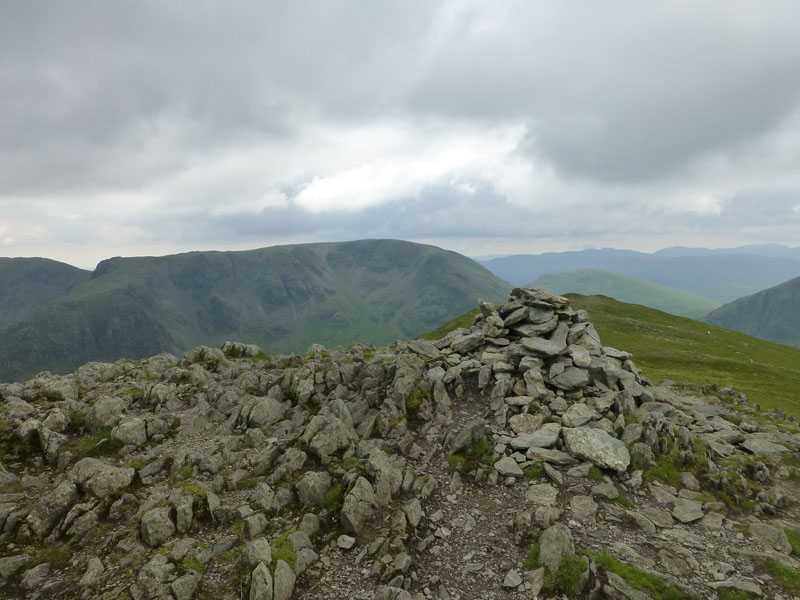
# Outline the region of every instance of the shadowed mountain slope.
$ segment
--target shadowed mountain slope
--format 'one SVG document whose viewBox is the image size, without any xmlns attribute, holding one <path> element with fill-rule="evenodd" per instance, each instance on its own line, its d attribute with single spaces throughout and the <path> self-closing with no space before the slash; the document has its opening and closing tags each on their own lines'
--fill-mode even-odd
<svg viewBox="0 0 800 600">
<path fill-rule="evenodd" d="M 495 301 L 503 299 L 510 286 L 473 261 L 459 254 L 430 246 L 391 240 L 366 240 L 351 242 L 281 246 L 241 252 L 196 252 L 162 257 L 114 258 L 101 262 L 89 279 L 57 299 L 0 330 L 0 379 L 20 378 L 43 369 L 63 372 L 91 360 L 115 360 L 123 356 L 137 358 L 164 351 L 178 352 L 199 344 L 216 345 L 227 339 L 240 339 L 259 344 L 269 352 L 302 352 L 313 342 L 331 346 L 359 341 L 380 344 L 414 336 L 466 310 L 479 297 Z"/>
<path fill-rule="evenodd" d="M 713 324 L 743 332 L 763 339 L 794 346 L 800 346 L 800 321 L 797 316 L 800 312 L 800 276 L 778 285 L 749 296 L 738 299 L 715 310 L 707 316 L 706 321 Z"/>
</svg>

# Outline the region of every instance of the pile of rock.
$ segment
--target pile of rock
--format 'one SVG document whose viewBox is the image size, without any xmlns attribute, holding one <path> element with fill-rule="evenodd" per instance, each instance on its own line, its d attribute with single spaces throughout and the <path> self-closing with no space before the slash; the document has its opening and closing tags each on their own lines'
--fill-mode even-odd
<svg viewBox="0 0 800 600">
<path fill-rule="evenodd" d="M 796 528 L 798 432 L 741 404 L 733 408 L 649 385 L 626 352 L 603 346 L 586 313 L 571 309 L 567 300 L 536 288 L 516 288 L 502 308 L 484 302 L 471 330 L 457 330 L 436 341 L 416 340 L 379 349 L 361 345 L 333 351 L 314 345 L 306 356 L 268 357 L 256 346 L 227 342 L 220 348 L 197 347 L 180 358 L 167 354 L 140 361 L 91 363 L 62 378 L 45 373 L 25 383 L 1 385 L 0 588 L 9 597 L 156 599 L 334 597 L 410 599 L 558 597 L 552 578 L 564 564 L 586 564 L 575 589 L 587 597 L 646 598 L 598 558 L 603 551 L 656 575 L 688 597 L 709 598 L 720 588 L 781 594 L 779 584 L 760 576 L 766 555 L 788 568 L 798 568 L 784 529 Z M 676 476 L 664 484 L 645 474 L 663 478 L 666 464 Z M 763 514 L 780 517 L 779 526 L 762 521 Z M 538 561 L 527 560 L 533 543 L 538 544 Z"/>
</svg>

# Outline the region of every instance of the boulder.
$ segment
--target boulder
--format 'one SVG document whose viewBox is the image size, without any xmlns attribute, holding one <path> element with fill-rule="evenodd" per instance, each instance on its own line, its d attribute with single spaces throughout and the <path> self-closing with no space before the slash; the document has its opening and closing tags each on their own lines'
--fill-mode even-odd
<svg viewBox="0 0 800 600">
<path fill-rule="evenodd" d="M 359 477 L 352 489 L 345 497 L 341 514 L 341 523 L 348 532 L 358 535 L 362 530 L 366 522 L 372 515 L 374 511 L 375 501 L 375 494 L 371 484 L 363 477 Z"/>
<path fill-rule="evenodd" d="M 562 428 L 562 435 L 567 449 L 570 454 L 578 458 L 588 460 L 598 466 L 615 470 L 619 472 L 624 472 L 630 464 L 631 460 L 628 450 L 624 443 L 600 429 L 581 427 L 577 428 Z"/>
<path fill-rule="evenodd" d="M 140 526 L 142 540 L 148 545 L 152 547 L 156 547 L 160 546 L 175 534 L 176 528 L 170 516 L 170 509 L 167 507 L 159 507 L 150 510 L 143 515 Z"/>
<path fill-rule="evenodd" d="M 568 555 L 574 555 L 575 550 L 573 538 L 568 527 L 560 523 L 556 523 L 545 530 L 539 538 L 540 549 L 539 558 L 539 562 L 553 574 L 557 572 L 564 557 Z"/>
</svg>

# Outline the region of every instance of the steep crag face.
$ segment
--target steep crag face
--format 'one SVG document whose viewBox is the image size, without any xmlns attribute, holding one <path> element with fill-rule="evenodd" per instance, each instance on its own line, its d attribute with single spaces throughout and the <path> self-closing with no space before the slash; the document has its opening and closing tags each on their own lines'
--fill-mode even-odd
<svg viewBox="0 0 800 600">
<path fill-rule="evenodd" d="M 358 344 L 341 351 L 314 345 L 306 356 L 266 356 L 258 346 L 230 343 L 135 361 L 89 363 L 67 376 L 42 375 L 23 383 L 1 385 L 0 588 L 7 597 L 167 599 L 246 598 L 253 600 L 300 598 L 426 599 L 533 598 L 742 598 L 749 594 L 788 597 L 796 562 L 798 430 L 790 422 L 760 412 L 735 395 L 727 405 L 649 384 L 626 352 L 603 346 L 585 311 L 573 310 L 566 299 L 530 287 L 514 289 L 504 306 L 483 302 L 472 329 L 455 330 L 436 342 L 417 340 L 379 347 Z"/>
</svg>

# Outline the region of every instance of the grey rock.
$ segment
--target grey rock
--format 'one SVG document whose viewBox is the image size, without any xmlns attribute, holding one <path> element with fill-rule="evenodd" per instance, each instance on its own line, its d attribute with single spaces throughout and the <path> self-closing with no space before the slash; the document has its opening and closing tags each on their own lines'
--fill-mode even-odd
<svg viewBox="0 0 800 600">
<path fill-rule="evenodd" d="M 263 398 L 253 406 L 248 415 L 248 425 L 251 427 L 268 427 L 283 419 L 287 408 L 287 405 L 272 398 Z"/>
<path fill-rule="evenodd" d="M 527 587 L 529 586 L 528 590 L 532 598 L 537 598 L 544 586 L 545 572 L 543 566 L 535 570 L 526 572 L 525 577 Z"/>
<path fill-rule="evenodd" d="M 250 600 L 273 600 L 273 577 L 268 567 L 263 563 L 259 563 L 253 571 L 251 577 L 250 592 L 249 596 Z"/>
<path fill-rule="evenodd" d="M 625 517 L 626 521 L 633 524 L 647 534 L 652 535 L 657 532 L 656 526 L 652 521 L 642 514 L 636 511 L 627 511 Z"/>
<path fill-rule="evenodd" d="M 325 496 L 331 486 L 331 476 L 326 472 L 308 472 L 296 483 L 296 489 L 298 500 L 303 507 L 311 507 L 321 505 L 325 498 Z"/>
<path fill-rule="evenodd" d="M 566 368 L 563 372 L 549 378 L 551 385 L 563 390 L 567 391 L 579 389 L 585 387 L 589 382 L 589 372 L 585 369 L 571 366 Z"/>
<path fill-rule="evenodd" d="M 191 600 L 198 588 L 203 574 L 191 570 L 186 573 L 171 583 L 170 589 L 175 600 Z"/>
<path fill-rule="evenodd" d="M 51 567 L 50 563 L 42 563 L 24 572 L 20 582 L 20 587 L 28 592 L 36 589 L 49 577 Z"/>
<path fill-rule="evenodd" d="M 166 507 L 158 507 L 148 511 L 143 515 L 140 526 L 142 539 L 146 544 L 152 547 L 156 547 L 160 546 L 175 534 L 176 530 L 175 525 L 170 517 L 170 509 Z"/>
<path fill-rule="evenodd" d="M 147 598 L 155 599 L 156 598 L 169 597 L 169 588 L 168 583 L 174 578 L 175 565 L 169 563 L 167 557 L 161 554 L 156 554 L 153 558 L 148 561 L 142 568 L 137 575 L 136 582 L 143 595 Z"/>
<path fill-rule="evenodd" d="M 450 443 L 450 453 L 460 453 L 469 450 L 473 444 L 486 437 L 486 422 L 482 419 L 474 419 L 466 423 L 464 427 L 459 430 Z"/>
<path fill-rule="evenodd" d="M 751 437 L 742 442 L 741 446 L 753 454 L 780 454 L 789 452 L 789 449 L 782 445 L 765 439 Z"/>
<path fill-rule="evenodd" d="M 140 418 L 130 418 L 123 421 L 112 430 L 111 435 L 112 440 L 118 441 L 124 445 L 134 445 L 139 446 L 144 445 L 147 441 L 147 433 L 145 421 Z"/>
<path fill-rule="evenodd" d="M 643 433 L 643 429 L 641 424 L 637 423 L 631 423 L 633 424 L 626 425 L 621 437 L 621 440 L 627 445 L 637 442 L 641 439 Z"/>
<path fill-rule="evenodd" d="M 545 567 L 552 573 L 556 573 L 561 563 L 564 556 L 573 555 L 575 551 L 573 538 L 571 532 L 568 527 L 560 523 L 556 523 L 545 530 L 540 537 L 539 541 L 540 547 L 539 561 Z"/>
<path fill-rule="evenodd" d="M 274 600 L 289 600 L 294 589 L 296 578 L 295 574 L 291 567 L 286 561 L 278 560 L 275 568 L 274 577 Z"/>
<path fill-rule="evenodd" d="M 372 515 L 374 511 L 375 501 L 375 493 L 369 481 L 363 477 L 359 477 L 352 489 L 345 497 L 341 514 L 341 522 L 344 528 L 349 532 L 358 535 L 366 522 Z"/>
<path fill-rule="evenodd" d="M 126 488 L 132 483 L 136 473 L 135 469 L 112 466 L 98 459 L 90 458 L 84 458 L 75 464 L 68 477 L 74 482 L 82 485 L 100 498 L 106 498 Z"/>
<path fill-rule="evenodd" d="M 424 514 L 420 501 L 415 498 L 405 504 L 403 508 L 405 514 L 409 524 L 415 529 L 418 527 Z"/>
<path fill-rule="evenodd" d="M 701 519 L 704 515 L 701 504 L 697 502 L 683 498 L 678 498 L 675 503 L 672 514 L 677 520 L 683 523 L 689 523 Z"/>
<path fill-rule="evenodd" d="M 354 537 L 344 534 L 337 537 L 337 546 L 341 549 L 345 550 L 349 550 L 353 548 L 356 544 L 356 540 Z"/>
<path fill-rule="evenodd" d="M 599 419 L 600 415 L 592 408 L 583 403 L 575 403 L 569 407 L 567 411 L 562 415 L 561 422 L 564 427 L 579 427 L 591 421 Z"/>
<path fill-rule="evenodd" d="M 125 399 L 116 397 L 104 397 L 97 400 L 88 411 L 85 420 L 85 425 L 90 432 L 94 432 L 103 427 L 109 427 L 117 424 L 121 418 L 125 409 L 127 408 L 128 403 Z"/>
<path fill-rule="evenodd" d="M 525 433 L 511 439 L 510 444 L 514 449 L 526 449 L 534 447 L 541 448 L 548 448 L 552 446 L 557 442 L 559 435 L 559 431 L 551 429 L 542 428 L 531 433 Z"/>
<path fill-rule="evenodd" d="M 560 323 L 552 334 L 550 339 L 545 339 L 538 337 L 523 337 L 520 342 L 524 348 L 538 355 L 548 357 L 554 357 L 563 353 L 567 347 L 566 339 L 569 329 L 567 323 Z"/>
<path fill-rule="evenodd" d="M 740 590 L 760 598 L 763 594 L 761 587 L 754 581 L 737 577 L 732 577 L 723 581 L 708 584 L 715 589 L 729 589 Z"/>
<path fill-rule="evenodd" d="M 526 501 L 542 506 L 552 506 L 556 504 L 556 501 L 558 492 L 551 484 L 545 483 L 530 485 L 525 493 L 525 497 Z"/>
<path fill-rule="evenodd" d="M 79 582 L 79 586 L 82 588 L 88 588 L 92 589 L 97 587 L 101 582 L 105 570 L 103 565 L 99 558 L 95 557 L 91 557 L 87 562 L 87 566 L 85 571 Z"/>
<path fill-rule="evenodd" d="M 506 588 L 516 588 L 522 584 L 522 578 L 516 570 L 512 569 L 507 572 L 505 576 L 503 581 L 502 586 Z"/>
<path fill-rule="evenodd" d="M 582 427 L 580 428 L 568 428 L 562 429 L 562 434 L 566 447 L 570 454 L 578 458 L 588 460 L 601 467 L 613 469 L 622 472 L 626 470 L 630 464 L 631 458 L 627 448 L 624 443 L 599 429 Z"/>
<path fill-rule="evenodd" d="M 573 514 L 577 520 L 585 522 L 595 522 L 598 505 L 591 496 L 577 495 L 571 498 L 570 503 L 570 507 Z"/>
<path fill-rule="evenodd" d="M 748 526 L 754 538 L 761 542 L 766 547 L 770 547 L 779 552 L 787 554 L 792 552 L 792 547 L 784 531 L 775 527 L 759 522 L 748 523 Z"/>
<path fill-rule="evenodd" d="M 248 538 L 252 539 L 257 537 L 265 531 L 269 522 L 266 516 L 260 511 L 245 518 L 246 529 Z"/>
<path fill-rule="evenodd" d="M 331 461 L 331 456 L 340 450 L 346 449 L 355 438 L 355 433 L 349 428 L 338 418 L 333 416 L 325 417 L 318 415 L 313 418 L 312 423 L 317 419 L 322 419 L 326 420 L 324 427 L 320 428 L 309 444 L 309 450 L 318 457 L 323 464 L 327 464 Z"/>
<path fill-rule="evenodd" d="M 28 555 L 21 555 L 0 557 L 0 579 L 6 580 L 10 578 L 31 562 L 32 558 Z"/>
<path fill-rule="evenodd" d="M 580 461 L 569 453 L 558 450 L 536 447 L 530 447 L 526 453 L 526 457 L 532 460 L 536 460 L 562 466 L 575 465 Z"/>
<path fill-rule="evenodd" d="M 494 469 L 503 476 L 522 477 L 525 475 L 516 461 L 510 457 L 505 456 L 494 464 Z"/>
<path fill-rule="evenodd" d="M 647 444 L 640 442 L 633 443 L 630 453 L 631 453 L 631 461 L 637 468 L 648 469 L 656 468 L 657 464 L 655 457 L 651 449 Z"/>
<path fill-rule="evenodd" d="M 461 354 L 465 354 L 477 348 L 483 341 L 483 333 L 478 331 L 461 336 L 451 341 L 451 347 L 453 351 Z"/>
<path fill-rule="evenodd" d="M 43 537 L 51 531 L 56 524 L 80 498 L 76 484 L 66 480 L 61 483 L 49 494 L 40 500 L 27 517 L 26 522 L 36 536 Z"/>
<path fill-rule="evenodd" d="M 238 559 L 240 563 L 248 567 L 256 567 L 260 562 L 268 565 L 272 562 L 271 546 L 269 542 L 266 538 L 260 538 L 249 541 L 242 551 Z"/>
<path fill-rule="evenodd" d="M 534 415 L 526 413 L 522 413 L 511 416 L 508 420 L 508 424 L 515 433 L 520 434 L 524 434 L 533 433 L 541 427 L 543 423 L 543 416 L 539 414 Z M 508 404 L 508 399 L 505 400 Z"/>
</svg>

